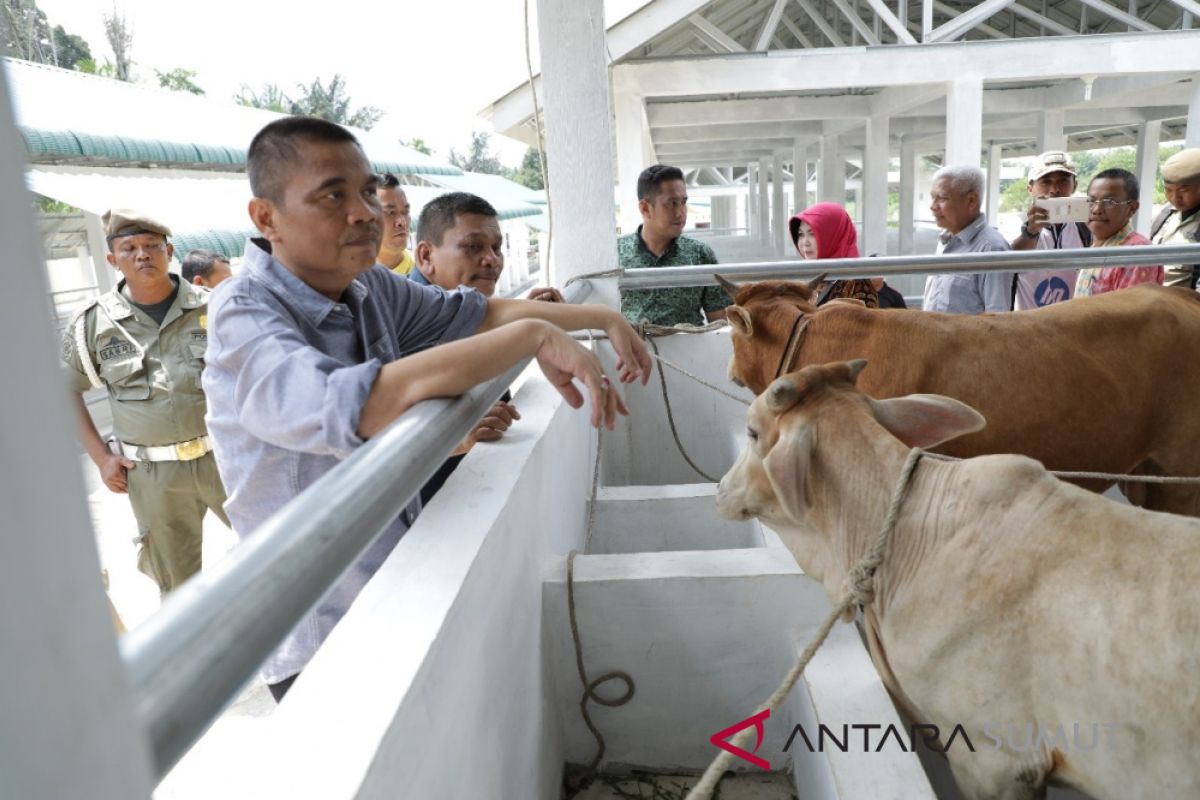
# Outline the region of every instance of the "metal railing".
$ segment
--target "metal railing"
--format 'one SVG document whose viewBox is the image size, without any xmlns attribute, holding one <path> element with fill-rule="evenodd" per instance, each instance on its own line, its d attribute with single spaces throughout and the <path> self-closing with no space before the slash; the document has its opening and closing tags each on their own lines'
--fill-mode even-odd
<svg viewBox="0 0 1200 800">
<path fill-rule="evenodd" d="M 501 375 L 456 398 L 420 402 L 289 503 L 239 544 L 214 570 L 197 575 L 167 597 L 158 613 L 120 639 L 120 648 L 135 701 L 135 712 L 148 736 L 156 778 L 161 779 L 212 724 L 281 641 L 397 516 L 529 362 L 528 358 Z M 591 285 L 582 280 L 563 293 L 569 302 L 581 302 L 590 293 Z"/>
<path fill-rule="evenodd" d="M 1000 272 L 1022 272 L 1057 269 L 1200 263 L 1200 244 L 1090 248 L 1069 250 L 985 252 L 822 260 L 818 262 L 800 261 L 778 261 L 626 270 L 618 278 L 618 289 L 654 289 L 717 284 L 713 274 L 718 273 L 734 283 L 766 280 L 797 279 L 827 272 L 830 279 L 885 277 L 901 275 Z"/>
</svg>

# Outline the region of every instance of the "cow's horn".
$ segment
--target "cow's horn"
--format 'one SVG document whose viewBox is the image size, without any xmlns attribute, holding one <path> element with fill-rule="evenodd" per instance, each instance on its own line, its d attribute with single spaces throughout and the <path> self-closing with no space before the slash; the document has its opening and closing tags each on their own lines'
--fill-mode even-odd
<svg viewBox="0 0 1200 800">
<path fill-rule="evenodd" d="M 767 390 L 766 399 L 768 408 L 775 413 L 781 413 L 788 410 L 798 402 L 799 396 L 798 385 L 790 378 L 784 377 L 774 381 Z"/>
<path fill-rule="evenodd" d="M 822 272 L 814 278 L 810 280 L 806 285 L 811 288 L 818 285 L 824 282 L 828 276 L 828 272 Z"/>
<path fill-rule="evenodd" d="M 851 382 L 855 383 L 861 373 L 868 363 L 866 359 L 856 359 L 848 362 L 848 365 Z"/>
<path fill-rule="evenodd" d="M 714 277 L 719 284 L 733 301 L 736 302 L 737 298 L 738 286 L 719 274 L 714 273 Z"/>
</svg>

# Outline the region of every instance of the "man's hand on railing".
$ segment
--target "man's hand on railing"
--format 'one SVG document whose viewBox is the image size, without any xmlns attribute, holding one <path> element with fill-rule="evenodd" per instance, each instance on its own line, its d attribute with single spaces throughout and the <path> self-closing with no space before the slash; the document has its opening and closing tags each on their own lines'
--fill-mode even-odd
<svg viewBox="0 0 1200 800">
<path fill-rule="evenodd" d="M 511 403 L 499 401 L 491 408 L 468 437 L 450 455 L 461 455 L 469 452 L 477 442 L 490 442 L 499 441 L 514 421 L 519 420 L 521 415 Z"/>
<path fill-rule="evenodd" d="M 543 341 L 536 353 L 536 359 L 547 379 L 559 392 L 572 408 L 581 408 L 584 396 L 572 381 L 576 379 L 586 385 L 592 401 L 591 424 L 596 428 L 602 424 L 610 431 L 614 429 L 617 414 L 628 415 L 628 410 L 618 390 L 611 385 L 597 356 L 572 339 L 567 333 L 554 326 L 546 325 Z"/>
</svg>

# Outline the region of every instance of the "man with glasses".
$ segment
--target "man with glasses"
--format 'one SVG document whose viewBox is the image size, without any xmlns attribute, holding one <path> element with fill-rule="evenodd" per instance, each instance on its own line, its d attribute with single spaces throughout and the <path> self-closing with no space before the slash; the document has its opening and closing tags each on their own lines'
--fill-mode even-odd
<svg viewBox="0 0 1200 800">
<path fill-rule="evenodd" d="M 1115 168 L 1102 171 L 1094 176 L 1088 188 L 1089 219 L 1087 224 L 1093 238 L 1092 247 L 1106 247 L 1151 244 L 1150 240 L 1133 229 L 1132 221 L 1138 209 L 1139 184 L 1135 175 L 1124 169 Z M 1163 266 L 1128 266 L 1083 269 L 1079 271 L 1076 292 L 1077 298 L 1126 288 L 1141 283 L 1163 283 Z"/>
<path fill-rule="evenodd" d="M 674 166 L 656 165 L 645 169 L 638 178 L 637 192 L 643 223 L 637 231 L 618 238 L 618 259 L 620 266 L 628 268 L 649 268 L 717 264 L 717 259 L 709 245 L 681 235 L 687 219 L 687 188 L 682 171 Z M 701 325 L 707 320 L 723 319 L 730 300 L 719 287 L 680 287 L 665 289 L 625 291 L 621 299 L 621 313 L 632 323 L 646 322 L 668 326 L 682 323 Z"/>
<path fill-rule="evenodd" d="M 1029 174 L 1028 193 L 1033 199 L 1019 235 L 1011 243 L 1012 250 L 1058 250 L 1090 247 L 1092 237 L 1085 223 L 1069 223 L 1049 224 L 1048 211 L 1036 204 L 1036 200 L 1048 198 L 1069 197 L 1075 194 L 1077 186 L 1077 169 L 1065 151 L 1050 151 L 1039 155 Z M 1060 269 L 1021 273 L 1016 276 L 1014 309 L 1027 310 L 1071 299 L 1077 280 L 1077 269 Z"/>
<path fill-rule="evenodd" d="M 207 290 L 183 281 L 167 271 L 173 252 L 169 228 L 149 216 L 130 210 L 111 210 L 103 216 L 109 250 L 107 261 L 123 275 L 121 281 L 75 317 L 64 334 L 61 353 L 70 382 L 82 444 L 110 491 L 128 494 L 138 526 L 138 568 L 155 580 L 163 594 L 173 590 L 201 568 L 202 521 L 209 508 L 228 526 L 224 508 L 226 498 L 205 424 L 206 402 L 200 385 L 207 343 Z M 114 437 L 107 445 L 101 438 L 81 396 L 92 387 L 108 390 Z"/>
<path fill-rule="evenodd" d="M 1200 148 L 1189 148 L 1180 151 L 1165 161 L 1161 168 L 1168 203 L 1151 225 L 1151 238 L 1154 244 L 1200 244 Z M 1200 278 L 1200 264 L 1166 265 L 1165 272 L 1165 285 L 1182 286 L 1196 289 Z"/>
</svg>

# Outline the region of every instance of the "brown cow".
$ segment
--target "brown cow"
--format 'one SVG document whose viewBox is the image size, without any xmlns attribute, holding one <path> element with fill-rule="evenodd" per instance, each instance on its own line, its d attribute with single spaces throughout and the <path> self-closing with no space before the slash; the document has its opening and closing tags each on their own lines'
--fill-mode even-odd
<svg viewBox="0 0 1200 800">
<path fill-rule="evenodd" d="M 935 393 L 955 397 L 980 411 L 988 419 L 988 428 L 945 444 L 938 452 L 961 457 L 998 453 L 1027 454 L 1053 470 L 1200 476 L 1200 369 L 1192 362 L 1200 349 L 1200 296 L 1191 291 L 1147 285 L 1022 312 L 973 315 L 871 309 L 840 301 L 815 309 L 810 288 L 803 283 L 771 281 L 737 287 L 720 278 L 736 303 L 726 310 L 733 329 L 730 377 L 760 394 L 777 375 L 808 365 L 866 357 L 874 366 L 860 387 L 873 397 L 888 398 L 917 393 Z M 1148 508 L 1200 516 L 1200 486 L 1136 484 L 1122 486 L 1131 502 Z M 1079 481 L 1084 487 L 1103 492 L 1112 482 Z"/>
</svg>

